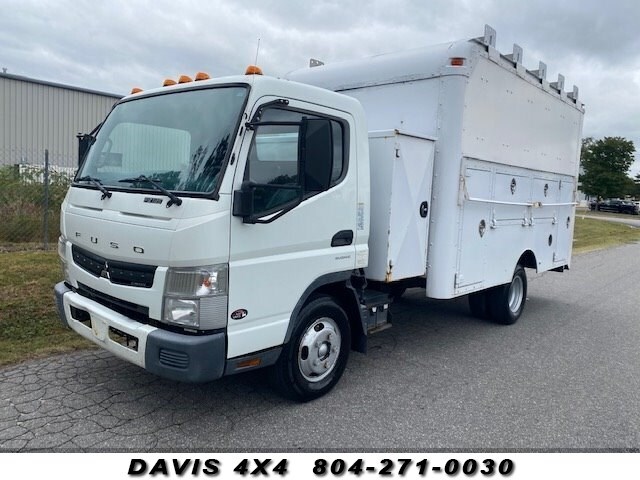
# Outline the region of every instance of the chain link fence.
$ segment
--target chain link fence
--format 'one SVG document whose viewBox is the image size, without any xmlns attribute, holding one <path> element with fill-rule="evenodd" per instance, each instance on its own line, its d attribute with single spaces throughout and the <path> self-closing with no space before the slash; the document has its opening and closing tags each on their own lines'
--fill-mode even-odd
<svg viewBox="0 0 640 480">
<path fill-rule="evenodd" d="M 19 156 L 20 163 L 0 165 L 0 251 L 7 251 L 56 248 L 59 233 L 60 206 L 75 173 L 75 162 L 70 159 L 49 154 L 48 149 L 39 153 Z"/>
</svg>

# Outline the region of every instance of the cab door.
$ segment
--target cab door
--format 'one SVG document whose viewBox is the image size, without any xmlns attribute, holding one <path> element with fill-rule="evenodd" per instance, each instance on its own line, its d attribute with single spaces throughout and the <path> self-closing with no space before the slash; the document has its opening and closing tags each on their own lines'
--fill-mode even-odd
<svg viewBox="0 0 640 480">
<path fill-rule="evenodd" d="M 256 106 L 240 152 L 234 183 L 234 215 L 231 219 L 229 287 L 228 359 L 281 345 L 284 341 L 291 314 L 302 294 L 313 282 L 327 274 L 351 271 L 355 265 L 356 205 L 357 201 L 355 161 L 350 162 L 350 136 L 352 120 L 348 114 L 289 99 L 263 99 Z M 303 120 L 324 120 L 330 133 L 322 141 L 322 145 L 306 144 L 310 156 L 316 151 L 323 151 L 331 165 L 327 184 L 323 186 L 314 185 L 314 172 L 301 164 L 301 125 Z M 244 203 L 250 203 L 251 218 L 240 214 Z"/>
</svg>

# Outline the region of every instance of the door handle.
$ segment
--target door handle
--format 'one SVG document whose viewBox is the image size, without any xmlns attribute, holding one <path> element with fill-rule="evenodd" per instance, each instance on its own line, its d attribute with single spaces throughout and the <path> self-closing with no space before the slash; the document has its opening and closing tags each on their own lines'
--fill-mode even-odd
<svg viewBox="0 0 640 480">
<path fill-rule="evenodd" d="M 333 236 L 331 242 L 331 247 L 334 247 L 351 245 L 353 241 L 353 230 L 344 230 L 340 231 Z"/>
</svg>

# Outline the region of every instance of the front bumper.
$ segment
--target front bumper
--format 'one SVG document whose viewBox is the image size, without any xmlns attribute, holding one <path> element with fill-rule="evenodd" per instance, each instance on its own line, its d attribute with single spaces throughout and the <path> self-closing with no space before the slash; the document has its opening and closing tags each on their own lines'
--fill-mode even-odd
<svg viewBox="0 0 640 480">
<path fill-rule="evenodd" d="M 224 373 L 226 358 L 226 337 L 224 332 L 195 336 L 175 333 L 137 322 L 75 292 L 61 282 L 56 285 L 54 289 L 58 313 L 63 324 L 82 336 L 114 354 L 159 376 L 174 380 L 189 382 L 206 382 L 220 378 Z"/>
</svg>

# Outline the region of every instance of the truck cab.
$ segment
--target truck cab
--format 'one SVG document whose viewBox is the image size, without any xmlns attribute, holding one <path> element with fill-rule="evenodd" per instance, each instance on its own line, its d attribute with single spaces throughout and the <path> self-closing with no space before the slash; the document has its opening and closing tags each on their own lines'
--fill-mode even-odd
<svg viewBox="0 0 640 480">
<path fill-rule="evenodd" d="M 129 95 L 117 104 L 98 131 L 63 204 L 59 248 L 65 280 L 55 287 L 60 316 L 71 329 L 115 354 L 161 376 L 182 381 L 206 382 L 227 374 L 276 363 L 291 335 L 301 336 L 291 318 L 303 318 L 310 301 L 320 305 L 324 320 L 303 329 L 304 353 L 296 353 L 307 395 L 322 392 L 336 381 L 350 348 L 350 336 L 328 312 L 337 310 L 343 324 L 355 298 L 344 282 L 367 263 L 369 177 L 366 123 L 361 105 L 354 99 L 319 88 L 255 74 L 180 84 Z"/>
</svg>

